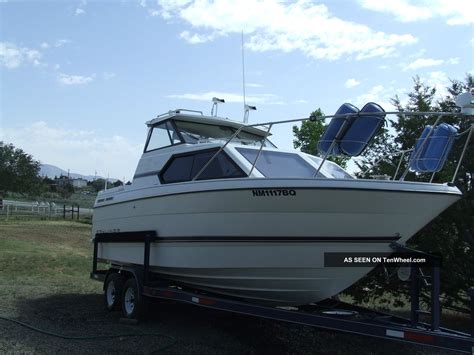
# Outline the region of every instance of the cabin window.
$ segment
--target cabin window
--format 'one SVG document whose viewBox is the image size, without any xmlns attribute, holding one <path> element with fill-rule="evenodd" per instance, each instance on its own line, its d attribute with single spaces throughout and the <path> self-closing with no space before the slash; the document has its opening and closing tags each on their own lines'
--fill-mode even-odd
<svg viewBox="0 0 474 355">
<path fill-rule="evenodd" d="M 315 169 L 301 157 L 297 154 L 271 151 L 262 150 L 256 165 L 256 169 L 260 171 L 265 177 L 276 178 L 282 177 L 287 178 L 295 177 L 298 178 L 305 178 L 314 177 Z M 251 164 L 253 164 L 258 153 L 258 149 L 236 148 Z"/>
<path fill-rule="evenodd" d="M 173 126 L 170 121 L 166 121 L 153 127 L 150 133 L 149 137 L 145 151 L 146 152 L 162 148 L 181 143 L 182 142 L 180 137 Z"/>
<path fill-rule="evenodd" d="M 163 184 L 179 182 L 191 181 L 202 168 L 217 151 L 217 149 L 211 149 L 213 150 L 200 151 L 173 156 L 163 169 L 160 178 Z M 245 173 L 238 166 L 223 150 L 219 154 L 201 174 L 197 180 L 219 179 L 228 178 L 237 178 L 246 177 Z"/>
</svg>

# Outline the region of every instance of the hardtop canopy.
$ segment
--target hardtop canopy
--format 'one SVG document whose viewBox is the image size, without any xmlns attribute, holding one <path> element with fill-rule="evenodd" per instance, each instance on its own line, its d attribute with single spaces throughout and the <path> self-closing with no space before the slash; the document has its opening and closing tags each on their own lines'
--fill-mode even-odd
<svg viewBox="0 0 474 355">
<path fill-rule="evenodd" d="M 147 127 L 152 127 L 164 121 L 171 119 L 177 121 L 181 121 L 194 122 L 198 123 L 229 127 L 236 129 L 238 129 L 243 126 L 247 126 L 242 122 L 234 121 L 227 118 L 215 116 L 209 116 L 203 115 L 202 111 L 195 111 L 183 109 L 177 109 L 173 111 L 169 111 L 166 113 L 158 115 L 157 117 L 151 120 L 146 122 Z M 267 128 L 262 129 L 255 127 L 246 127 L 241 130 L 264 137 L 267 133 Z M 266 136 L 271 136 L 271 133 Z"/>
</svg>

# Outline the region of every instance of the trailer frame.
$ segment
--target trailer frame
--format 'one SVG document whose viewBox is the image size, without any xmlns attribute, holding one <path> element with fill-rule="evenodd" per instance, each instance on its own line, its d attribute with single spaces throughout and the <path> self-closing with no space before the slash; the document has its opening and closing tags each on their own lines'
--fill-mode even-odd
<svg viewBox="0 0 474 355">
<path fill-rule="evenodd" d="M 431 296 L 430 312 L 420 310 L 419 299 L 423 279 L 426 283 L 426 278 L 415 265 L 411 265 L 411 310 L 409 319 L 331 299 L 300 307 L 272 307 L 253 304 L 238 299 L 187 288 L 156 277 L 149 269 L 151 244 L 160 241 L 156 231 L 141 231 L 136 232 L 101 233 L 95 234 L 92 271 L 90 277 L 95 280 L 106 282 L 108 276 L 113 273 L 121 273 L 134 280 L 142 302 L 146 302 L 146 298 L 153 298 L 176 301 L 212 309 L 268 319 L 310 326 L 318 328 L 371 337 L 456 351 L 468 354 L 474 354 L 474 287 L 468 291 L 471 298 L 471 334 L 465 333 L 440 326 L 439 278 L 440 270 L 439 264 L 433 266 L 430 278 Z M 117 243 L 120 242 L 144 243 L 144 265 L 124 265 L 112 264 L 109 269 L 98 269 L 98 249 L 100 243 Z M 436 258 L 435 256 L 397 244 L 392 244 L 393 251 L 403 251 Z M 431 325 L 419 321 L 419 314 L 431 315 Z"/>
</svg>

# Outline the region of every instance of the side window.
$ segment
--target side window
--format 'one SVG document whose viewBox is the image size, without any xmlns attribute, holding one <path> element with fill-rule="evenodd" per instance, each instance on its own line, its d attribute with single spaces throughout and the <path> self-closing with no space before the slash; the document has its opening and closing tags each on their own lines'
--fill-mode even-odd
<svg viewBox="0 0 474 355">
<path fill-rule="evenodd" d="M 197 180 L 216 179 L 220 178 L 243 177 L 243 173 L 239 167 L 222 151 L 207 167 L 200 175 Z M 207 151 L 195 155 L 192 173 L 192 177 L 194 177 L 217 151 Z"/>
<path fill-rule="evenodd" d="M 178 135 L 174 129 L 172 124 L 168 120 L 152 128 L 151 134 L 145 151 L 149 151 L 169 146 L 175 144 L 182 143 Z"/>
<path fill-rule="evenodd" d="M 191 154 L 174 157 L 173 156 L 161 174 L 161 179 L 163 183 L 172 183 L 177 182 L 190 181 L 202 168 L 215 153 L 216 149 L 211 151 L 197 152 Z M 222 151 L 208 166 L 201 174 L 197 180 L 232 178 L 246 177 L 245 173 Z"/>
<path fill-rule="evenodd" d="M 184 156 L 173 158 L 171 163 L 168 167 L 162 174 L 162 180 L 167 183 L 173 182 L 177 182 L 188 181 L 192 179 L 191 172 L 193 165 L 194 156 L 190 155 L 188 156 Z"/>
</svg>

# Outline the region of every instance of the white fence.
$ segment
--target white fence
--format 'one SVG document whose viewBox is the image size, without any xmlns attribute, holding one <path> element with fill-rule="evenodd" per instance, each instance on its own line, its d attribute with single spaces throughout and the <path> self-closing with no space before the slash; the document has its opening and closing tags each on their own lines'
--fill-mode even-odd
<svg viewBox="0 0 474 355">
<path fill-rule="evenodd" d="M 39 201 L 27 202 L 8 200 L 3 200 L 3 204 L 0 205 L 0 219 L 7 219 L 13 217 L 39 217 L 54 218 L 77 219 L 80 217 L 91 217 L 93 210 L 85 208 L 80 208 L 76 206 L 60 205 L 53 202 Z"/>
</svg>

